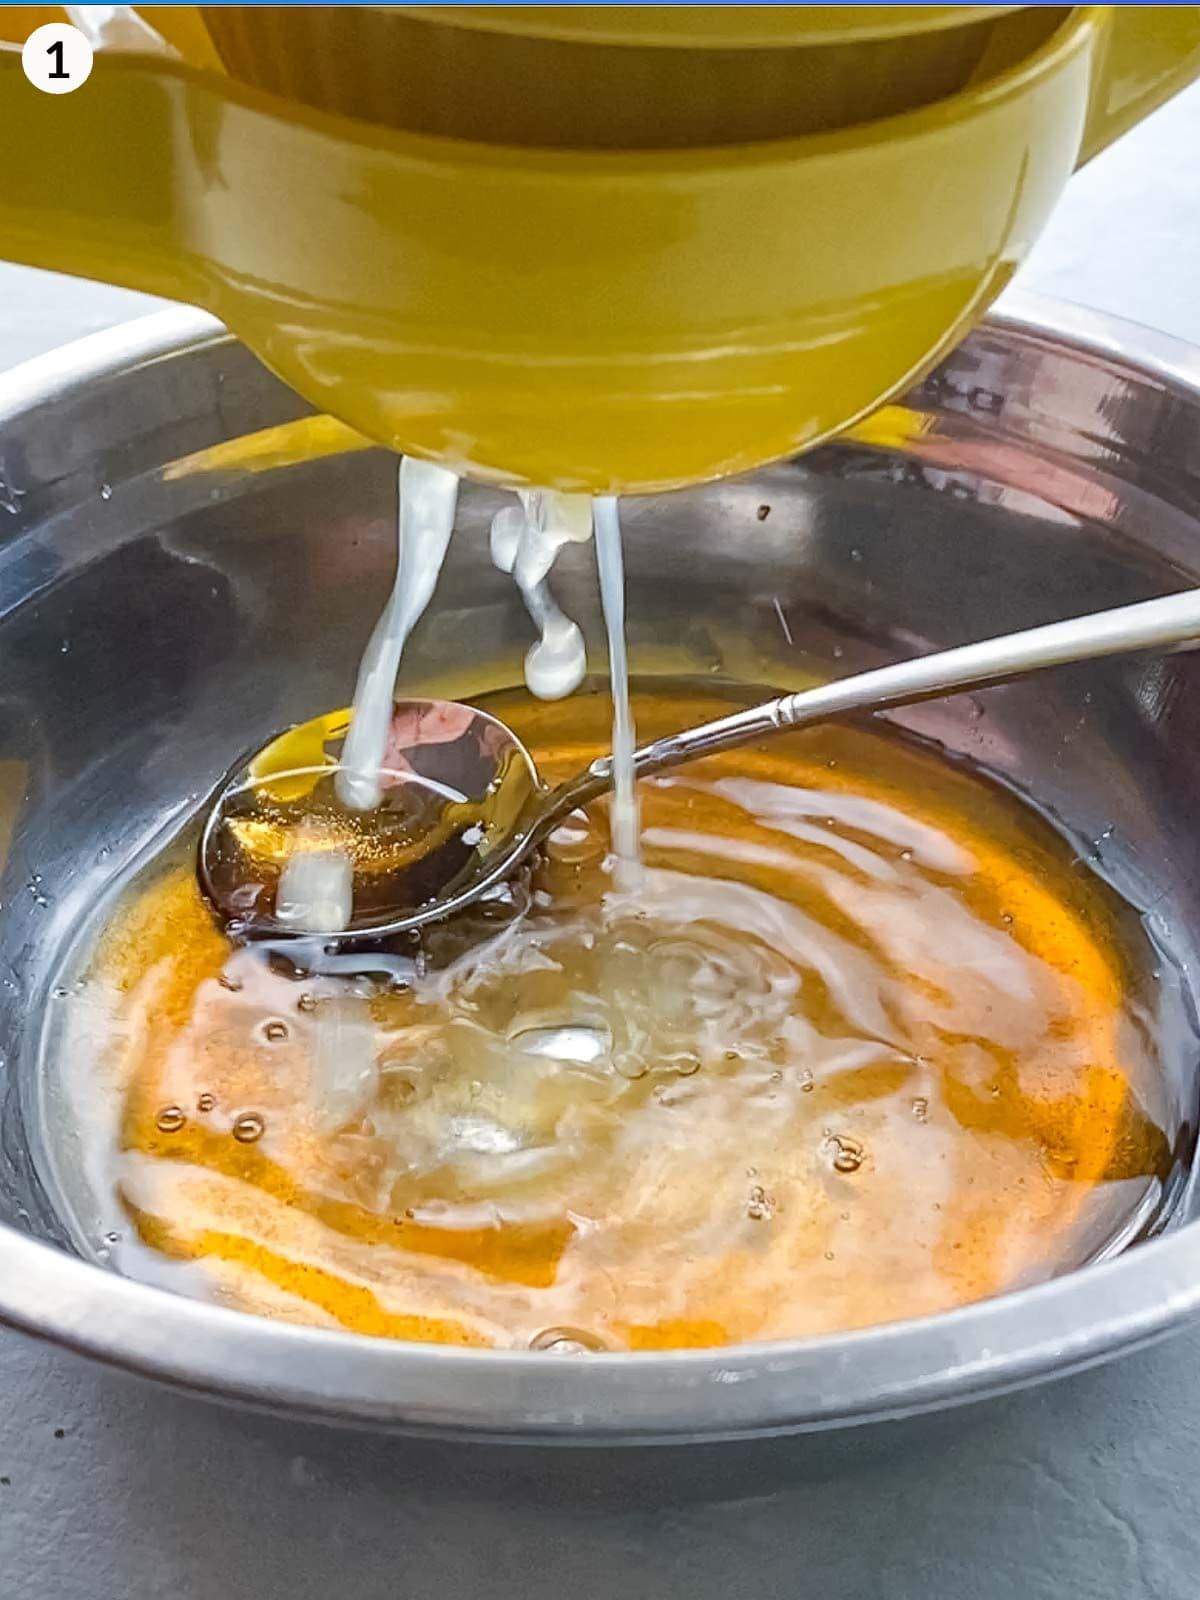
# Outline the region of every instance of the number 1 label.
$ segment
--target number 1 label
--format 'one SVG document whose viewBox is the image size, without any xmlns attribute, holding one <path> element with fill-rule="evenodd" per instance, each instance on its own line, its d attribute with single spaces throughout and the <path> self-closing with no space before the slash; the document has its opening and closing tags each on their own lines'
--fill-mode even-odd
<svg viewBox="0 0 1200 1600">
<path fill-rule="evenodd" d="M 83 84 L 91 73 L 93 62 L 92 47 L 82 31 L 66 23 L 50 23 L 35 29 L 23 45 L 22 60 L 25 76 L 35 87 L 47 93 L 58 95 L 72 92 Z"/>
</svg>

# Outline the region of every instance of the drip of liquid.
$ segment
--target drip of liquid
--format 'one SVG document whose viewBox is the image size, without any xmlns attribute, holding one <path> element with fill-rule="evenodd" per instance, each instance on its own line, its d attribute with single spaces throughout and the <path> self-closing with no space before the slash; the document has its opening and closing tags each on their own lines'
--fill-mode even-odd
<svg viewBox="0 0 1200 1600">
<path fill-rule="evenodd" d="M 591 501 L 586 496 L 525 489 L 520 492 L 520 507 L 506 507 L 493 518 L 489 540 L 494 565 L 513 576 L 541 638 L 527 652 L 524 665 L 525 679 L 530 692 L 547 701 L 564 697 L 580 686 L 586 671 L 586 652 L 581 629 L 560 610 L 550 590 L 548 577 L 558 552 L 566 543 L 587 541 L 592 531 Z"/>
<path fill-rule="evenodd" d="M 636 744 L 635 728 L 630 704 L 625 634 L 625 593 L 620 524 L 616 497 L 606 496 L 594 500 L 596 552 L 602 606 L 609 650 L 611 696 L 613 701 L 612 756 L 614 783 L 610 817 L 615 864 L 614 877 L 618 890 L 629 891 L 637 888 L 641 878 L 639 810 L 633 761 Z"/>
<path fill-rule="evenodd" d="M 342 752 L 342 765 L 336 780 L 338 799 L 351 810 L 370 810 L 379 804 L 381 796 L 380 772 L 391 722 L 395 683 L 405 643 L 432 597 L 453 529 L 459 481 L 456 474 L 436 465 L 405 456 L 399 470 L 398 560 L 393 591 L 368 643 L 359 670 L 353 705 L 353 719 Z"/>
</svg>

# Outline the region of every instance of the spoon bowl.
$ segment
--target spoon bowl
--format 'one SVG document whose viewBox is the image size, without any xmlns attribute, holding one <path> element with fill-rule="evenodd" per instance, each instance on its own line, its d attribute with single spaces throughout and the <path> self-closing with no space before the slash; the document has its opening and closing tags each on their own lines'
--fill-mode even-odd
<svg viewBox="0 0 1200 1600">
<path fill-rule="evenodd" d="M 413 910 L 441 900 L 461 883 L 475 883 L 531 807 L 539 787 L 536 768 L 521 742 L 502 722 L 471 706 L 438 700 L 408 700 L 395 705 L 381 774 L 382 799 L 370 810 L 354 811 L 337 799 L 335 780 L 352 713 L 347 709 L 319 717 L 286 731 L 248 760 L 241 759 L 222 784 L 202 835 L 199 863 L 201 884 L 212 904 L 233 931 L 250 936 L 393 932 Z"/>
</svg>

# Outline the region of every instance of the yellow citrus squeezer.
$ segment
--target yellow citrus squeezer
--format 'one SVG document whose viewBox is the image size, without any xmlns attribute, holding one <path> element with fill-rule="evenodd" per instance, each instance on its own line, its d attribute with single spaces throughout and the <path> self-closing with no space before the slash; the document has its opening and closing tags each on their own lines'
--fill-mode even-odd
<svg viewBox="0 0 1200 1600">
<path fill-rule="evenodd" d="M 487 480 L 607 493 L 662 489 L 750 468 L 839 431 L 914 380 L 983 313 L 1033 242 L 1073 169 L 1200 71 L 1200 6 L 442 7 L 141 7 L 145 28 L 103 34 L 91 78 L 73 94 L 46 96 L 23 77 L 19 46 L 57 7 L 0 8 L 0 256 L 193 302 L 212 311 L 309 401 L 378 441 Z"/>
</svg>

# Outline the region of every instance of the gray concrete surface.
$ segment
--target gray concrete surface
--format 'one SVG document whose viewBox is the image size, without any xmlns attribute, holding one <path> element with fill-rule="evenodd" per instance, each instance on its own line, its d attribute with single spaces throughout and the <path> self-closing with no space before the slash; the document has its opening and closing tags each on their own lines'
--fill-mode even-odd
<svg viewBox="0 0 1200 1600">
<path fill-rule="evenodd" d="M 775 1443 L 755 1450 L 550 1456 L 378 1439 L 226 1412 L 93 1367 L 10 1334 L 0 1334 L 0 1597 L 4 1600 L 315 1600 L 328 1595 L 419 1600 L 616 1600 L 794 1600 L 967 1600 L 1194 1600 L 1200 1590 L 1200 1331 L 1101 1370 L 894 1437 Z M 1025 286 L 1087 302 L 1200 342 L 1200 167 L 1200 88 L 1181 97 L 1077 178 L 1020 279 Z M 138 297 L 0 266 L 0 367 L 147 307 Z"/>
<path fill-rule="evenodd" d="M 654 1450 L 626 1457 L 429 1446 L 269 1421 L 181 1399 L 10 1339 L 0 1343 L 0 1492 L 0 1592 L 12 1600 L 428 1600 L 944 1600 L 1195 1600 L 1200 1562 L 1196 1469 L 1200 1456 L 1200 1337 L 1187 1337 L 1109 1368 L 977 1409 L 881 1454 L 784 1441 L 757 1448 L 752 1463 L 741 1446 L 703 1452 L 698 1462 Z"/>
</svg>

